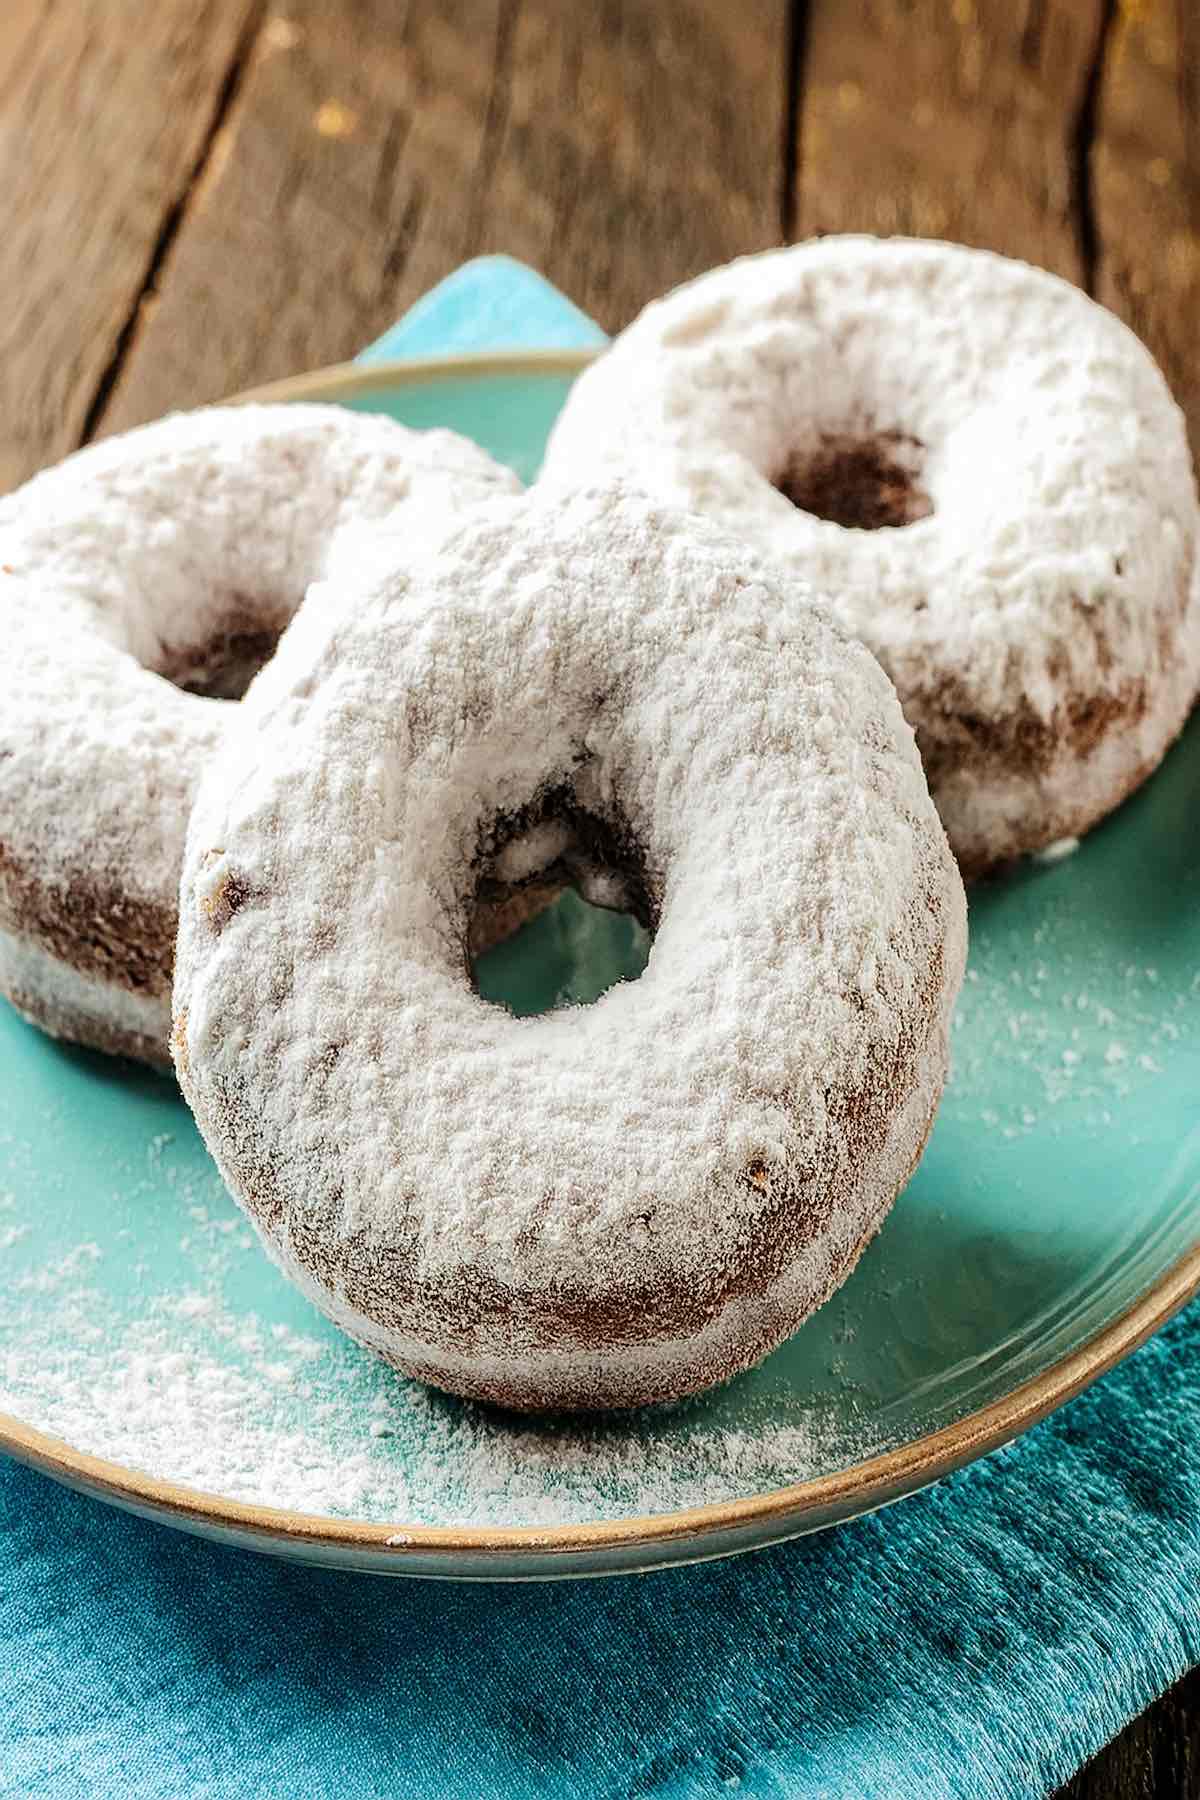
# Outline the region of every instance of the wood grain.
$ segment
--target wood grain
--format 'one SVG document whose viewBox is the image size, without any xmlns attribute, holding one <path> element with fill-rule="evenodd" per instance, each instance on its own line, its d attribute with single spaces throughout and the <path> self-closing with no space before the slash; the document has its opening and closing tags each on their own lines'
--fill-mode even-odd
<svg viewBox="0 0 1200 1800">
<path fill-rule="evenodd" d="M 1097 295 L 1130 323 L 1160 361 L 1176 395 L 1188 414 L 1194 454 L 1200 455 L 1200 356 L 1197 349 L 1200 314 L 1200 13 L 1195 0 L 1124 0 L 1111 37 L 1098 98 L 1093 170 L 1098 246 Z"/>
<path fill-rule="evenodd" d="M 1025 258 L 1077 280 L 1087 275 L 1086 227 L 1078 201 L 1081 175 L 1078 139 L 1103 28 L 1104 0 L 840 0 L 813 7 L 804 52 L 804 98 L 796 151 L 796 209 L 792 234 L 854 230 L 951 238 Z"/>
<path fill-rule="evenodd" d="M 1060 1790 L 1058 1800 L 1196 1800 L 1200 1793 L 1200 1668 L 1171 1689 L 1156 1705 L 1131 1723 L 1112 1744 Z"/>
<path fill-rule="evenodd" d="M 171 5 L 145 5 L 142 0 L 73 0 L 56 8 L 44 0 L 6 0 L 0 11 L 0 167 L 6 171 L 4 229 L 0 239 L 0 492 L 77 444 L 174 207 L 181 203 L 255 0 L 173 0 Z"/>
<path fill-rule="evenodd" d="M 398 24 L 394 0 L 291 0 L 286 14 L 269 15 L 150 306 L 140 321 L 103 427 L 110 430 L 268 378 L 348 357 L 386 326 L 417 295 L 464 258 L 484 250 L 507 250 L 536 264 L 609 326 L 618 324 L 663 287 L 733 254 L 780 240 L 784 184 L 782 149 L 788 75 L 784 0 L 744 0 L 734 13 L 719 0 L 681 0 L 648 8 L 616 2 L 576 8 L 550 0 L 414 0 Z"/>
</svg>

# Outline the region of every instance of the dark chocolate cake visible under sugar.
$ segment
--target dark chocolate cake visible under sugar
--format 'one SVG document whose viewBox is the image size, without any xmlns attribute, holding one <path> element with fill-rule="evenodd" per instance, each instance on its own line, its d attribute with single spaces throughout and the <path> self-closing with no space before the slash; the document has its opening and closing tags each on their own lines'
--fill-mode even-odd
<svg viewBox="0 0 1200 1800">
<path fill-rule="evenodd" d="M 933 503 L 919 484 L 920 441 L 892 430 L 865 436 L 823 434 L 814 451 L 795 454 L 773 485 L 800 510 L 844 527 L 865 530 L 904 527 L 930 515 Z"/>
<path fill-rule="evenodd" d="M 574 887 L 588 904 L 629 914 L 652 936 L 656 928 L 662 886 L 651 879 L 644 851 L 625 820 L 616 815 L 606 819 L 580 803 L 570 782 L 545 787 L 529 804 L 492 820 L 482 835 L 487 846 L 476 859 L 476 888 L 469 920 L 467 946 L 471 958 L 507 935 L 512 919 L 524 923 L 569 887 Z"/>
</svg>

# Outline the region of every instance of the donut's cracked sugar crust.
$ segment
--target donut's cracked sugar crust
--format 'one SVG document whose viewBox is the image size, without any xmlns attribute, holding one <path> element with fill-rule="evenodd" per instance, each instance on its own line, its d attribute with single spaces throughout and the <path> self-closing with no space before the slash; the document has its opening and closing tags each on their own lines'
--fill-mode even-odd
<svg viewBox="0 0 1200 1800">
<path fill-rule="evenodd" d="M 170 990 L 183 843 L 195 779 L 236 714 L 228 701 L 183 690 L 229 678 L 237 687 L 269 652 L 311 581 L 370 559 L 372 529 L 387 521 L 394 548 L 479 499 L 520 485 L 476 447 L 446 432 L 416 433 L 383 418 L 321 405 L 211 408 L 174 417 L 82 451 L 0 501 L 0 611 L 8 680 L 0 722 L 0 988 L 26 1016 L 55 1035 L 164 1064 L 169 1061 Z"/>
<path fill-rule="evenodd" d="M 618 1406 L 670 1399 L 721 1381 L 770 1352 L 843 1280 L 921 1154 L 946 1073 L 948 1021 L 966 953 L 963 889 L 893 690 L 871 656 L 714 528 L 616 489 L 488 503 L 422 564 L 411 563 L 353 606 L 315 590 L 243 707 L 244 734 L 205 774 L 191 823 L 182 889 L 173 1042 L 180 1081 L 225 1178 L 279 1262 L 338 1323 L 405 1371 L 444 1388 L 528 1409 Z M 656 934 L 644 974 L 586 1006 L 518 1020 L 472 990 L 466 945 L 478 879 L 490 868 L 536 880 L 539 864 L 560 856 L 575 811 L 601 822 L 634 862 Z"/>
<path fill-rule="evenodd" d="M 1152 771 L 1182 726 L 1200 681 L 1200 580 L 1196 579 L 1197 501 L 1182 417 L 1149 353 L 1117 319 L 1060 278 L 989 253 L 946 244 L 836 236 L 721 267 L 649 306 L 575 386 L 550 441 L 543 480 L 577 483 L 613 466 L 736 531 L 828 596 L 841 622 L 872 649 L 894 681 L 921 748 L 933 795 L 965 874 L 978 874 L 1023 853 L 1084 832 Z"/>
</svg>

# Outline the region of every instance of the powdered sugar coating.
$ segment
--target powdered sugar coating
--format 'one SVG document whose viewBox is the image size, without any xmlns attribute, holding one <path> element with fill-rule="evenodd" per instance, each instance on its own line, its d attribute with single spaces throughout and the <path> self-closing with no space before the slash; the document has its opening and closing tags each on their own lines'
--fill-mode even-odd
<svg viewBox="0 0 1200 1800">
<path fill-rule="evenodd" d="M 0 501 L 0 596 L 9 678 L 0 731 L 0 987 L 28 1014 L 55 1034 L 166 1061 L 178 877 L 195 778 L 235 715 L 229 704 L 173 685 L 202 675 L 214 649 L 235 640 L 261 656 L 290 617 L 309 583 L 370 556 L 369 531 L 388 521 L 390 534 L 424 534 L 457 509 L 520 484 L 475 446 L 447 432 L 415 433 L 387 419 L 324 405 L 216 407 L 174 417 L 84 450 Z"/>
<path fill-rule="evenodd" d="M 724 1378 L 768 1353 L 843 1279 L 920 1154 L 946 1071 L 948 1021 L 966 950 L 963 892 L 893 691 L 872 658 L 713 528 L 616 488 L 489 503 L 438 547 L 349 608 L 339 594 L 315 591 L 243 707 L 244 732 L 202 781 L 190 829 L 181 896 L 174 1045 L 181 1084 L 224 1176 L 284 1268 L 342 1325 L 407 1371 L 452 1390 L 530 1408 L 622 1405 L 676 1397 Z M 520 1020 L 484 1002 L 470 984 L 466 942 L 476 883 L 517 838 L 524 875 L 563 850 L 559 832 L 529 830 L 531 813 L 545 821 L 589 815 L 628 846 L 657 931 L 645 973 L 588 1006 Z"/>
<path fill-rule="evenodd" d="M 577 482 L 613 465 L 633 469 L 656 493 L 725 523 L 828 595 L 841 622 L 872 649 L 896 684 L 953 847 L 968 873 L 1086 830 L 1153 769 L 1182 725 L 1200 682 L 1200 583 L 1195 573 L 1198 506 L 1182 417 L 1149 353 L 1115 317 L 1059 278 L 993 254 L 940 243 L 833 236 L 720 267 L 652 304 L 577 383 L 551 438 L 543 480 Z M 832 441 L 867 442 L 896 433 L 934 510 L 902 528 L 852 529 L 798 508 L 775 485 Z"/>
</svg>

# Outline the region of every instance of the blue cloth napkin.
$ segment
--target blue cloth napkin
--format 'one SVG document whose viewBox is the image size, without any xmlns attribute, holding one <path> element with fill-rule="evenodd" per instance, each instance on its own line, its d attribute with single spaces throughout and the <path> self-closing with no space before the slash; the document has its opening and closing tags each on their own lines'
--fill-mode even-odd
<svg viewBox="0 0 1200 1800">
<path fill-rule="evenodd" d="M 425 295 L 397 323 L 356 358 L 360 364 L 429 355 L 488 350 L 600 348 L 609 341 L 604 331 L 539 274 L 508 256 L 492 255 L 471 260 Z"/>
<path fill-rule="evenodd" d="M 331 1574 L 218 1547 L 104 1508 L 13 1464 L 0 1465 L 0 1796 L 132 1796 L 134 1800 L 569 1800 L 746 1795 L 791 1800 L 1022 1800 L 1049 1792 L 1200 1655 L 1200 1303 L 1111 1375 L 1024 1439 L 897 1508 L 826 1534 L 734 1561 L 611 1581 L 520 1587 L 454 1586 Z M 452 345 L 497 344 L 595 342 L 601 334 L 534 274 L 492 257 L 450 277 L 367 355 L 424 354 Z"/>
</svg>

